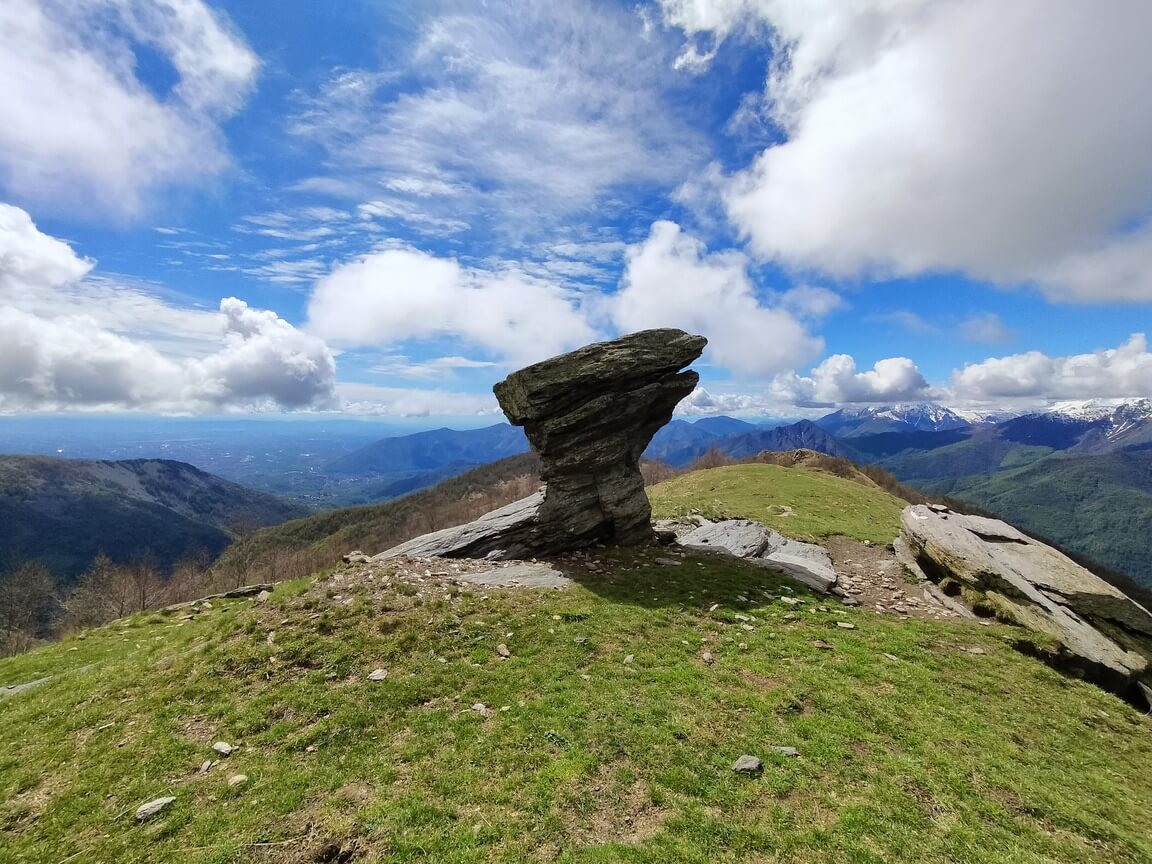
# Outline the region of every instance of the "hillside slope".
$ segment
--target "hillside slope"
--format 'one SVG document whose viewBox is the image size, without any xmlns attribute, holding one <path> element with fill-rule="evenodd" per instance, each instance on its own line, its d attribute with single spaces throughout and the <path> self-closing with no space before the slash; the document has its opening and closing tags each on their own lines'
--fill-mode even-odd
<svg viewBox="0 0 1152 864">
<path fill-rule="evenodd" d="M 218 602 L 199 611 L 137 617 L 0 664 L 0 685 L 50 679 L 0 702 L 0 832 L 14 861 L 346 862 L 693 862 L 1061 864 L 1152 861 L 1147 815 L 1152 805 L 1152 719 L 1085 682 L 1068 679 L 1007 647 L 1018 631 L 835 608 L 760 566 L 699 553 L 668 567 L 666 550 L 638 550 L 558 561 L 578 581 L 565 590 L 479 590 L 423 578 L 425 564 L 396 561 L 370 572 L 360 567 L 277 588 L 269 601 Z M 712 493 L 705 505 L 736 512 L 760 499 L 775 471 Z M 159 816 L 137 823 L 136 807 L 166 795 L 175 799 Z M 731 767 L 742 753 L 764 760 L 761 776 L 740 776 Z M 828 522 L 820 530 L 851 535 L 856 524 Z M 237 748 L 225 759 L 211 750 L 217 740 Z"/>
<path fill-rule="evenodd" d="M 900 514 L 906 503 L 891 495 L 863 476 L 850 479 L 803 467 L 786 468 L 767 464 L 743 464 L 698 471 L 658 484 L 648 490 L 654 515 L 660 518 L 682 516 L 692 509 L 710 518 L 747 518 L 760 521 L 792 538 L 813 541 L 835 534 L 881 544 L 888 544 L 899 532 Z"/>
<path fill-rule="evenodd" d="M 1152 521 L 1152 451 L 1117 451 L 1106 455 L 1069 458 L 1054 455 L 1024 467 L 989 475 L 961 477 L 951 483 L 951 493 L 1029 531 L 1037 533 L 1088 556 L 1152 588 L 1152 546 L 1148 545 Z"/>
<path fill-rule="evenodd" d="M 224 553 L 216 565 L 220 571 L 234 570 L 246 573 L 244 581 L 285 578 L 285 566 L 301 571 L 289 576 L 336 565 L 344 553 L 358 548 L 373 554 L 417 535 L 464 522 L 532 493 L 538 486 L 539 459 L 533 454 L 523 454 L 476 468 L 439 484 L 381 504 L 331 510 L 258 531 L 238 541 Z M 294 559 L 290 565 L 285 563 L 286 558 Z"/>
<path fill-rule="evenodd" d="M 208 474 L 186 463 L 164 460 L 90 461 L 43 457 L 0 457 L 0 565 L 23 560 L 43 561 L 64 582 L 74 579 L 100 551 L 121 562 L 146 550 L 164 567 L 186 554 L 199 549 L 216 556 L 229 544 L 235 531 L 281 522 L 308 513 L 307 508 Z"/>
</svg>

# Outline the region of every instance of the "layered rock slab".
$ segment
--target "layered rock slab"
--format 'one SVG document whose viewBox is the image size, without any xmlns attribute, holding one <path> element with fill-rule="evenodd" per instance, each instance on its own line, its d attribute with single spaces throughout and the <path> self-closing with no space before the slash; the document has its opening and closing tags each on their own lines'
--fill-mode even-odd
<svg viewBox="0 0 1152 864">
<path fill-rule="evenodd" d="M 950 578 L 1002 616 L 1056 638 L 1062 646 L 1059 655 L 1048 659 L 1130 699 L 1140 694 L 1139 682 L 1152 683 L 1152 612 L 1055 549 L 1031 538 L 1000 520 L 956 513 L 938 505 L 913 505 L 902 511 L 900 552 L 913 558 L 910 563 L 935 583 Z"/>
<path fill-rule="evenodd" d="M 706 522 L 678 539 L 678 544 L 685 547 L 718 551 L 781 570 L 791 577 L 820 592 L 828 592 L 838 579 L 829 554 L 823 547 L 786 538 L 761 523 L 752 520 L 734 519 L 714 522 Z"/>
<path fill-rule="evenodd" d="M 654 434 L 670 420 L 675 405 L 695 388 L 699 375 L 683 369 L 701 354 L 708 340 L 672 328 L 638 332 L 609 342 L 594 344 L 519 370 L 493 387 L 497 398 L 510 422 L 523 427 L 530 444 L 541 458 L 544 488 L 538 493 L 467 524 L 420 537 L 375 556 L 382 559 L 399 555 L 454 557 L 524 558 L 570 551 L 598 543 L 641 546 L 652 541 L 651 512 L 639 468 L 640 458 Z"/>
</svg>

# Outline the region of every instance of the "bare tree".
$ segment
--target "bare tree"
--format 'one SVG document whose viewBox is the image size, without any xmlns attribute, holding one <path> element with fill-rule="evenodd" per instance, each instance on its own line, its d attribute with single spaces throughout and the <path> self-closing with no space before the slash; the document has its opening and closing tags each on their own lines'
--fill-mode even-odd
<svg viewBox="0 0 1152 864">
<path fill-rule="evenodd" d="M 54 579 L 45 565 L 35 562 L 26 562 L 14 566 L 0 576 L 0 654 L 7 655 L 27 650 L 38 640 L 50 638 L 55 634 L 62 608 Z"/>
</svg>

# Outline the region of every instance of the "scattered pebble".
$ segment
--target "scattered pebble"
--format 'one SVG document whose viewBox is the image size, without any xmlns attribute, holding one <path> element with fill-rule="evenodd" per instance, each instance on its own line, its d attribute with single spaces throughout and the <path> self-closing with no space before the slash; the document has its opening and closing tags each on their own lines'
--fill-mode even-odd
<svg viewBox="0 0 1152 864">
<path fill-rule="evenodd" d="M 157 814 L 174 802 L 177 799 L 173 796 L 159 798 L 141 805 L 137 808 L 135 816 L 138 821 L 144 821 Z"/>
<path fill-rule="evenodd" d="M 801 756 L 799 752 L 796 748 L 789 746 L 776 746 L 772 749 L 778 753 L 787 757 L 793 758 Z"/>
<path fill-rule="evenodd" d="M 710 651 L 705 651 L 701 656 L 701 658 L 706 664 L 711 665 L 715 663 L 715 657 Z"/>
<path fill-rule="evenodd" d="M 502 643 L 497 645 L 496 652 L 501 658 L 506 659 L 511 657 L 511 652 L 506 644 Z"/>
<path fill-rule="evenodd" d="M 737 773 L 751 776 L 755 776 L 761 773 L 763 768 L 762 761 L 758 758 L 754 756 L 745 754 L 740 756 L 732 766 L 732 770 Z"/>
<path fill-rule="evenodd" d="M 235 748 L 229 743 L 222 741 L 218 741 L 212 745 L 212 749 L 217 753 L 223 756 L 227 756 L 231 754 Z"/>
<path fill-rule="evenodd" d="M 835 625 L 839 628 L 847 630 L 856 630 L 856 625 L 846 622 L 837 621 Z"/>
<path fill-rule="evenodd" d="M 834 650 L 833 646 L 823 640 L 817 639 L 812 642 L 813 646 L 819 649 L 824 650 Z"/>
<path fill-rule="evenodd" d="M 200 766 L 198 773 L 202 775 L 208 773 L 213 766 L 217 764 L 217 760 L 205 760 Z"/>
<path fill-rule="evenodd" d="M 236 787 L 246 782 L 248 778 L 243 774 L 237 774 L 229 777 L 227 781 L 229 787 Z"/>
<path fill-rule="evenodd" d="M 625 656 L 623 662 L 625 665 L 629 665 L 633 663 L 634 659 L 634 655 L 630 654 Z"/>
<path fill-rule="evenodd" d="M 388 675 L 388 671 L 379 667 L 373 671 L 367 676 L 368 680 L 377 682 L 384 681 Z"/>
<path fill-rule="evenodd" d="M 484 703 L 478 703 L 471 705 L 471 710 L 485 717 L 491 716 L 492 712 Z"/>
</svg>

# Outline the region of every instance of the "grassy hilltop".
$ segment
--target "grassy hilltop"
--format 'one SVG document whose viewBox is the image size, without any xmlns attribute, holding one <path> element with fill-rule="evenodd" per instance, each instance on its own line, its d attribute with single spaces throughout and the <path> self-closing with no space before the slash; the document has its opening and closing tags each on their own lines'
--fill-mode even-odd
<svg viewBox="0 0 1152 864">
<path fill-rule="evenodd" d="M 700 862 L 1152 862 L 1152 719 L 1093 686 L 1066 678 L 1007 647 L 1007 627 L 913 620 L 837 606 L 762 568 L 702 554 L 671 565 L 666 550 L 607 551 L 562 565 L 578 581 L 566 591 L 483 590 L 417 583 L 399 573 L 344 571 L 279 586 L 268 601 L 222 601 L 203 611 L 141 615 L 0 664 L 0 686 L 52 677 L 35 688 L 0 699 L 0 862 Z M 679 478 L 652 491 L 658 512 L 685 507 L 707 486 L 695 508 L 758 518 L 791 507 L 773 526 L 802 537 L 838 533 L 887 542 L 900 508 L 862 483 L 805 470 L 783 475 L 773 466 L 737 466 Z M 162 814 L 137 824 L 135 807 L 163 795 L 176 799 Z M 744 752 L 764 759 L 760 777 L 737 776 L 730 766 Z M 225 759 L 210 750 L 221 739 L 239 748 Z M 212 757 L 221 762 L 202 775 L 199 765 Z"/>
</svg>

